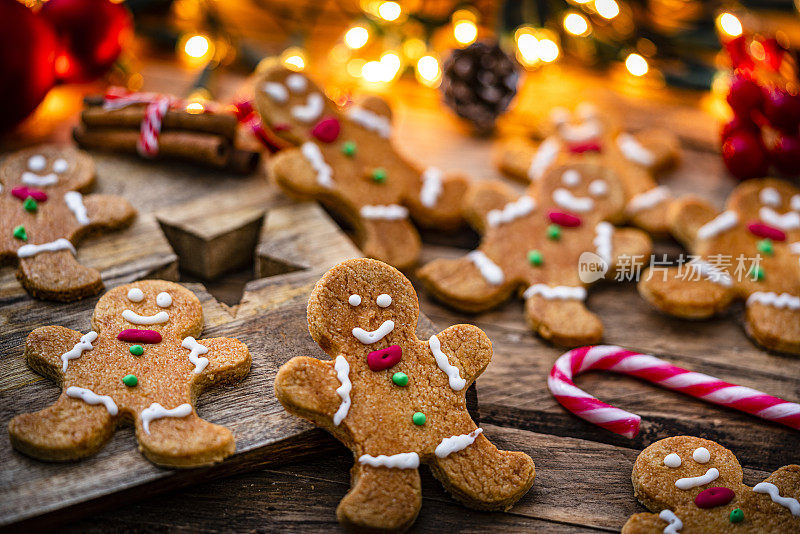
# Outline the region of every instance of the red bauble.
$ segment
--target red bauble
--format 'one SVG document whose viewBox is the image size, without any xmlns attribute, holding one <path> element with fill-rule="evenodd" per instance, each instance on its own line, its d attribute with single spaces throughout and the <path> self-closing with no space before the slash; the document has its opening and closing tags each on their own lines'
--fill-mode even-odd
<svg viewBox="0 0 800 534">
<path fill-rule="evenodd" d="M 768 160 L 766 151 L 758 135 L 745 131 L 738 131 L 727 138 L 722 146 L 722 152 L 724 163 L 731 173 L 738 178 L 742 179 L 766 175 L 768 168 Z"/>
<path fill-rule="evenodd" d="M 762 88 L 754 81 L 746 77 L 739 75 L 733 77 L 727 98 L 728 103 L 737 115 L 749 117 L 752 111 L 760 109 L 764 98 Z"/>
<path fill-rule="evenodd" d="M 780 89 L 772 89 L 766 93 L 764 108 L 764 115 L 773 127 L 788 133 L 796 133 L 800 124 L 800 95 L 792 95 Z"/>
<path fill-rule="evenodd" d="M 54 83 L 54 72 L 53 67 L 56 50 L 56 37 L 50 26 L 29 9 L 14 0 L 0 0 L 0 81 L 0 133 L 9 130 L 32 112 L 41 101 Z"/>
<path fill-rule="evenodd" d="M 772 161 L 776 168 L 783 173 L 789 175 L 800 175 L 800 137 L 796 136 L 783 135 L 778 140 L 771 152 Z"/>
<path fill-rule="evenodd" d="M 734 118 L 724 125 L 721 130 L 721 138 L 723 142 L 733 134 L 739 131 L 743 131 L 750 132 L 757 135 L 759 131 L 759 127 L 751 119 L 740 116 L 734 116 Z"/>
<path fill-rule="evenodd" d="M 132 26 L 130 14 L 124 6 L 105 0 L 50 0 L 41 8 L 40 15 L 50 22 L 56 30 L 60 41 L 60 46 L 55 65 L 57 79 L 66 82 L 82 82 L 94 79 L 102 75 L 110 68 L 121 52 L 124 42 L 130 34 Z"/>
</svg>

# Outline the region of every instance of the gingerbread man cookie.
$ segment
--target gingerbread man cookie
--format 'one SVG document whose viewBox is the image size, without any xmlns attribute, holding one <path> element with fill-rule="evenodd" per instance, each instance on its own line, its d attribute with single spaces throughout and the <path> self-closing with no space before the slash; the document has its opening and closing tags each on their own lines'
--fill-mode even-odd
<svg viewBox="0 0 800 534">
<path fill-rule="evenodd" d="M 100 272 L 77 263 L 75 244 L 90 233 L 113 230 L 127 226 L 134 219 L 136 212 L 124 198 L 108 195 L 81 195 L 93 183 L 95 176 L 94 164 L 89 155 L 73 148 L 45 145 L 21 151 L 8 156 L 0 166 L 0 263 L 18 263 L 17 277 L 31 296 L 48 300 L 71 301 L 99 293 L 103 288 Z"/>
<path fill-rule="evenodd" d="M 345 111 L 339 110 L 306 75 L 275 66 L 266 69 L 256 85 L 256 106 L 265 124 L 298 147 L 282 150 L 269 161 L 269 172 L 279 186 L 293 196 L 317 199 L 348 220 L 355 227 L 358 241 L 365 255 L 384 261 L 398 268 L 408 268 L 416 262 L 420 252 L 420 238 L 410 219 L 423 226 L 450 230 L 461 224 L 461 199 L 468 185 L 466 178 L 446 175 L 436 167 L 421 171 L 400 157 L 391 145 L 392 119 L 388 104 L 373 96 Z"/>
<path fill-rule="evenodd" d="M 119 422 L 134 422 L 140 450 L 155 464 L 172 467 L 195 467 L 220 461 L 235 451 L 235 440 L 227 428 L 207 422 L 198 416 L 193 405 L 198 395 L 211 385 L 239 381 L 249 372 L 251 360 L 247 347 L 238 340 L 229 338 L 197 339 L 203 328 L 203 315 L 200 302 L 192 292 L 175 283 L 157 280 L 145 280 L 114 288 L 100 299 L 92 317 L 92 330 L 84 334 L 63 327 L 49 326 L 36 329 L 27 338 L 24 354 L 31 369 L 61 384 L 63 392 L 54 404 L 40 411 L 17 416 L 8 424 L 11 443 L 17 450 L 39 459 L 53 461 L 75 460 L 95 453 L 110 439 Z"/>
<path fill-rule="evenodd" d="M 602 116 L 593 104 L 583 103 L 578 106 L 573 114 L 564 108 L 555 108 L 551 113 L 552 131 L 546 132 L 544 140 L 538 145 L 527 139 L 514 139 L 501 145 L 498 160 L 500 169 L 511 176 L 528 181 L 537 181 L 551 166 L 584 159 L 600 163 L 615 171 L 622 181 L 626 198 L 625 216 L 631 223 L 651 233 L 667 233 L 665 209 L 672 197 L 667 186 L 658 186 L 654 179 L 656 174 L 675 164 L 679 156 L 680 148 L 678 137 L 669 132 L 657 129 L 647 129 L 633 134 L 625 132 L 614 126 L 609 118 Z"/>
<path fill-rule="evenodd" d="M 661 311 L 679 317 L 693 319 L 706 318 L 724 310 L 735 300 L 744 300 L 746 308 L 746 329 L 749 336 L 766 348 L 800 355 L 800 189 L 778 179 L 748 180 L 736 188 L 728 199 L 726 210 L 720 214 L 703 200 L 692 198 L 677 200 L 670 211 L 671 229 L 676 238 L 683 242 L 696 258 L 688 265 L 644 273 L 638 287 L 641 295 Z"/>
<path fill-rule="evenodd" d="M 295 357 L 281 367 L 274 383 L 277 397 L 287 410 L 327 429 L 353 451 L 356 460 L 352 472 L 353 485 L 336 510 L 339 521 L 345 525 L 369 529 L 402 530 L 413 524 L 422 503 L 418 465 L 423 462 L 455 497 L 474 509 L 507 510 L 531 487 L 535 474 L 532 458 L 521 452 L 499 451 L 472 420 L 466 408 L 465 392 L 491 361 L 492 344 L 483 331 L 471 325 L 455 325 L 423 342 L 415 334 L 419 312 L 418 301 L 413 286 L 399 271 L 377 260 L 353 259 L 335 266 L 316 284 L 308 304 L 309 332 L 332 360 L 325 361 L 309 357 Z"/>
<path fill-rule="evenodd" d="M 622 184 L 613 171 L 597 162 L 584 162 L 551 168 L 529 188 L 528 194 L 517 198 L 505 187 L 490 182 L 475 186 L 466 202 L 468 219 L 484 235 L 480 247 L 459 259 L 437 259 L 420 269 L 419 277 L 435 297 L 458 309 L 470 312 L 487 310 L 506 300 L 513 292 L 519 292 L 525 300 L 525 313 L 530 325 L 539 335 L 559 345 L 573 346 L 597 343 L 602 337 L 602 323 L 584 305 L 587 283 L 606 277 L 613 277 L 616 266 L 650 254 L 651 241 L 644 232 L 631 228 L 617 229 L 608 221 L 617 221 L 623 216 L 624 196 Z"/>
<path fill-rule="evenodd" d="M 622 534 L 759 533 L 800 533 L 800 465 L 783 466 L 752 488 L 744 484 L 742 468 L 732 452 L 715 442 L 695 437 L 680 436 L 663 439 L 651 445 L 641 452 L 634 465 L 632 479 L 635 495 L 642 504 L 655 513 L 642 513 L 632 516 L 623 527 Z"/>
</svg>

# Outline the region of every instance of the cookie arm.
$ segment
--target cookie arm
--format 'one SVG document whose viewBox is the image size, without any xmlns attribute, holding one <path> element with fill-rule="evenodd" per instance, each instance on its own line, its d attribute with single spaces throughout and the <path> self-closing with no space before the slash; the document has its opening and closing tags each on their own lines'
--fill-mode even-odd
<svg viewBox="0 0 800 534">
<path fill-rule="evenodd" d="M 113 195 L 88 195 L 83 197 L 83 203 L 87 213 L 89 223 L 81 227 L 80 232 L 82 233 L 88 231 L 100 229 L 105 230 L 115 230 L 127 226 L 132 222 L 136 215 L 136 211 L 130 203 L 125 199 L 121 197 Z"/>
<path fill-rule="evenodd" d="M 757 342 L 768 349 L 795 354 L 800 353 L 800 308 L 796 307 L 776 305 L 781 301 L 775 300 L 776 304 L 769 304 L 766 299 L 774 298 L 778 299 L 782 298 L 774 293 L 763 294 L 766 298 L 763 302 L 755 297 L 746 302 L 746 322 L 748 334 Z M 797 295 L 790 296 L 786 295 L 782 299 L 791 299 L 796 303 L 800 304 L 800 299 Z"/>
<path fill-rule="evenodd" d="M 697 232 L 699 228 L 713 219 L 718 215 L 717 210 L 706 201 L 698 197 L 688 196 L 674 201 L 670 206 L 667 216 L 671 233 L 676 239 L 686 246 L 691 249 L 697 238 Z"/>
<path fill-rule="evenodd" d="M 197 369 L 204 364 L 203 359 L 207 359 L 208 363 L 203 368 L 194 382 L 201 387 L 206 387 L 211 385 L 237 382 L 245 377 L 250 369 L 252 358 L 246 345 L 237 339 L 227 338 L 198 339 L 197 344 L 208 349 L 207 352 L 200 354 L 196 348 L 193 352 L 192 345 L 185 340 L 183 347 L 189 354 L 194 356 Z"/>
<path fill-rule="evenodd" d="M 60 384 L 63 379 L 64 362 L 61 357 L 78 344 L 82 335 L 81 333 L 70 329 L 58 326 L 44 326 L 36 329 L 29 334 L 26 339 L 24 354 L 27 363 L 34 371 Z M 70 359 L 67 359 L 67 367 Z"/>
<path fill-rule="evenodd" d="M 636 514 L 630 517 L 621 530 L 621 534 L 644 534 L 661 533 L 668 524 L 667 522 L 659 518 L 657 514 L 647 513 L 645 512 Z"/>
<path fill-rule="evenodd" d="M 498 181 L 485 181 L 471 184 L 464 202 L 463 213 L 468 223 L 481 233 L 485 233 L 488 227 L 488 214 L 493 210 L 501 210 L 509 203 L 517 200 L 518 195 L 508 186 Z"/>
<path fill-rule="evenodd" d="M 461 324 L 452 326 L 436 335 L 440 345 L 440 352 L 447 356 L 448 363 L 459 369 L 459 377 L 466 381 L 466 388 L 482 373 L 490 362 L 492 357 L 492 343 L 486 334 L 479 328 L 472 325 Z"/>
<path fill-rule="evenodd" d="M 270 158 L 267 167 L 269 177 L 287 193 L 301 199 L 307 199 L 328 193 L 335 189 L 335 184 L 325 179 L 326 173 L 320 174 L 313 167 L 311 163 L 303 154 L 302 148 L 286 148 Z M 328 183 L 331 187 L 321 186 L 320 179 L 324 183 Z M 331 180 L 335 180 L 331 170 L 330 176 Z"/>
<path fill-rule="evenodd" d="M 637 287 L 641 296 L 657 309 L 674 316 L 690 319 L 701 319 L 710 317 L 728 307 L 735 295 L 733 287 L 681 271 L 678 267 L 661 268 L 651 267 L 643 272 Z"/>
<path fill-rule="evenodd" d="M 612 238 L 612 251 L 611 264 L 606 276 L 612 278 L 615 276 L 615 272 L 618 267 L 636 260 L 647 262 L 652 251 L 652 241 L 647 234 L 637 229 L 629 228 L 615 228 Z"/>
<path fill-rule="evenodd" d="M 383 261 L 401 270 L 411 268 L 418 260 L 421 248 L 421 240 L 417 231 L 407 218 L 397 219 L 375 219 L 359 217 L 358 222 L 359 229 L 358 236 L 360 247 L 365 256 Z"/>
<path fill-rule="evenodd" d="M 451 230 L 460 226 L 463 220 L 462 209 L 463 200 L 469 186 L 469 179 L 464 175 L 457 173 L 445 173 L 435 168 L 428 168 L 421 172 L 414 170 L 415 174 L 419 175 L 419 180 L 412 189 L 405 201 L 411 213 L 411 217 L 421 226 L 434 228 L 440 230 Z"/>
<path fill-rule="evenodd" d="M 525 316 L 531 328 L 543 338 L 559 346 L 572 347 L 595 344 L 602 340 L 603 333 L 603 325 L 597 316 L 586 308 L 585 304 L 581 298 L 550 298 L 546 295 L 538 294 L 525 299 Z M 575 290 L 580 288 L 569 288 Z"/>
<path fill-rule="evenodd" d="M 275 395 L 281 403 L 289 412 L 322 425 L 329 427 L 334 415 L 340 407 L 343 399 L 335 391 L 342 385 L 338 378 L 332 361 L 325 361 L 309 357 L 296 357 L 281 366 L 275 379 Z"/>
</svg>

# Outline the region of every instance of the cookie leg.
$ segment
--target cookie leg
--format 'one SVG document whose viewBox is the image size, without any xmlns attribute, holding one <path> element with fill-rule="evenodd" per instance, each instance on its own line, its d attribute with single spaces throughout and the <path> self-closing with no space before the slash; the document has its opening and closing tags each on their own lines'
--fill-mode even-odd
<svg viewBox="0 0 800 534">
<path fill-rule="evenodd" d="M 426 288 L 438 299 L 460 310 L 471 312 L 478 312 L 493 308 L 509 298 L 516 284 L 505 279 L 489 281 L 487 277 L 469 256 L 457 259 L 437 259 L 423 266 L 417 273 Z M 497 269 L 502 279 L 502 272 Z M 490 274 L 490 269 L 485 272 Z"/>
<path fill-rule="evenodd" d="M 418 233 L 408 219 L 389 220 L 385 219 L 362 219 L 360 236 L 361 248 L 364 254 L 371 258 L 377 259 L 402 270 L 412 267 L 417 261 L 421 250 L 421 241 Z"/>
<path fill-rule="evenodd" d="M 115 418 L 111 416 L 103 404 L 91 405 L 78 399 L 62 394 L 54 404 L 38 412 L 19 415 L 11 420 L 8 427 L 9 435 L 13 447 L 24 454 L 43 460 L 54 461 L 76 460 L 93 454 L 100 450 L 113 434 L 115 425 Z"/>
<path fill-rule="evenodd" d="M 746 317 L 746 328 L 749 336 L 759 344 L 769 349 L 790 353 L 800 354 L 800 310 L 794 310 L 790 308 L 780 308 L 757 302 L 747 304 Z"/>
<path fill-rule="evenodd" d="M 207 422 L 192 411 L 189 415 L 181 417 L 160 417 L 150 420 L 147 430 L 144 428 L 141 415 L 136 421 L 137 433 L 140 448 L 147 458 L 156 464 L 171 467 L 194 467 L 216 463 L 231 455 L 235 450 L 235 441 L 231 431 L 224 427 Z"/>
<path fill-rule="evenodd" d="M 491 510 L 507 510 L 529 490 L 535 478 L 535 468 L 532 459 L 525 453 L 499 450 L 481 433 L 472 444 L 461 450 L 450 454 L 444 458 L 437 458 L 429 465 L 433 473 L 453 496 L 472 508 Z"/>
<path fill-rule="evenodd" d="M 729 286 L 680 271 L 679 267 L 671 267 L 667 269 L 649 269 L 644 271 L 638 286 L 639 293 L 651 304 L 658 309 L 668 314 L 679 317 L 691 319 L 701 319 L 711 317 L 727 308 L 735 295 L 733 288 Z"/>
<path fill-rule="evenodd" d="M 421 507 L 421 484 L 418 469 L 408 469 L 376 467 L 356 463 L 351 470 L 352 488 L 341 501 L 337 509 L 337 517 L 340 523 L 355 529 L 369 529 L 395 531 L 405 530 L 413 524 Z"/>
<path fill-rule="evenodd" d="M 103 282 L 100 274 L 97 270 L 80 265 L 69 250 L 60 250 L 53 252 L 43 252 L 27 258 L 20 258 L 17 278 L 30 295 L 37 298 L 49 300 L 66 301 L 78 300 L 99 293 L 103 288 Z"/>
<path fill-rule="evenodd" d="M 603 326 L 598 317 L 587 309 L 583 301 L 575 299 L 549 299 L 536 295 L 527 299 L 525 303 L 525 312 L 526 318 L 534 331 L 543 338 L 555 344 L 568 347 L 595 344 L 601 341 L 603 333 Z"/>
</svg>

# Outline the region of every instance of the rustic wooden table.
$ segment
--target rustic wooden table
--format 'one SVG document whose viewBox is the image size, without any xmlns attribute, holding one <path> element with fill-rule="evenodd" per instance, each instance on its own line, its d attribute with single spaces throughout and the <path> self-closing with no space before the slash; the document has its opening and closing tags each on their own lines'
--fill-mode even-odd
<svg viewBox="0 0 800 534">
<path fill-rule="evenodd" d="M 509 513 L 490 513 L 467 510 L 450 498 L 428 472 L 423 470 L 423 509 L 412 531 L 481 531 L 490 530 L 565 532 L 618 531 L 630 515 L 645 510 L 634 498 L 630 480 L 632 464 L 639 451 L 661 437 L 686 434 L 712 439 L 735 451 L 745 469 L 745 483 L 754 484 L 782 465 L 800 462 L 798 435 L 786 428 L 676 394 L 633 379 L 595 372 L 578 379 L 580 387 L 613 404 L 642 415 L 642 432 L 631 441 L 590 425 L 568 413 L 551 396 L 546 385 L 547 373 L 563 350 L 546 344 L 532 334 L 524 323 L 521 302 L 513 300 L 493 311 L 477 315 L 462 315 L 438 304 L 420 290 L 421 309 L 440 328 L 460 322 L 474 323 L 486 331 L 494 343 L 494 360 L 477 382 L 482 428 L 499 447 L 526 451 L 536 462 L 537 477 L 532 489 Z M 283 464 L 215 480 L 197 476 L 192 487 L 152 497 L 144 490 L 135 495 L 139 502 L 110 508 L 70 524 L 68 532 L 127 530 L 281 531 L 338 530 L 334 509 L 349 487 L 350 452 L 322 432 L 313 429 L 310 455 L 280 458 Z M 658 124 L 679 133 L 685 150 L 682 165 L 661 180 L 679 194 L 692 192 L 707 196 L 720 206 L 735 183 L 725 173 L 717 151 L 717 121 L 706 111 L 715 104 L 705 95 L 647 87 L 559 66 L 528 76 L 514 114 L 501 122 L 504 134 L 518 132 L 554 105 L 571 105 L 587 99 L 618 115 L 629 129 Z M 743 334 L 740 309 L 713 320 L 692 323 L 664 317 L 643 303 L 632 284 L 606 283 L 592 289 L 587 305 L 604 320 L 606 342 L 660 355 L 678 365 L 796 401 L 800 400 L 800 358 L 767 353 L 753 345 Z M 475 138 L 438 105 L 436 93 L 401 84 L 390 96 L 397 114 L 396 140 L 402 152 L 419 162 L 467 172 L 476 179 L 501 178 L 491 162 L 494 139 Z M 451 236 L 426 234 L 422 262 L 438 257 L 460 255 L 477 244 L 477 235 L 466 230 Z M 206 286 L 212 294 L 229 305 L 236 302 L 248 271 Z M 175 90 L 176 72 L 155 65 L 144 73 L 150 90 Z M 677 254 L 681 250 L 670 240 L 656 242 L 656 253 Z"/>
</svg>

